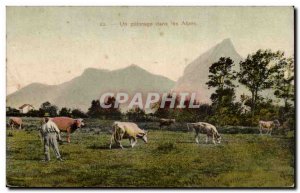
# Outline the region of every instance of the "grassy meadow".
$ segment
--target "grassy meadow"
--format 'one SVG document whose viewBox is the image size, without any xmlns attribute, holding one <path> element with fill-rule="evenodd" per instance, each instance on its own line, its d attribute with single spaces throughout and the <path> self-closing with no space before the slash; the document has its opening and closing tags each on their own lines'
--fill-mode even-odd
<svg viewBox="0 0 300 193">
<path fill-rule="evenodd" d="M 259 136 L 257 131 L 231 134 L 227 132 L 222 133 L 222 128 L 218 129 L 222 135 L 222 143 L 217 145 L 205 144 L 205 135 L 201 135 L 200 144 L 194 143 L 194 133 L 187 130 L 183 123 L 179 131 L 171 130 L 157 130 L 157 124 L 151 123 L 143 123 L 139 124 L 149 130 L 148 137 L 148 145 L 140 140 L 134 148 L 129 147 L 129 140 L 122 140 L 124 150 L 114 147 L 111 151 L 108 147 L 111 135 L 110 130 L 111 121 L 107 121 L 92 119 L 86 121 L 87 126 L 71 134 L 71 144 L 65 142 L 60 146 L 63 162 L 57 162 L 51 149 L 51 161 L 47 163 L 41 161 L 44 157 L 42 145 L 37 128 L 38 120 L 33 118 L 24 119 L 25 124 L 25 130 L 13 130 L 7 129 L 7 161 L 6 165 L 7 185 L 11 187 L 170 187 L 290 187 L 294 187 L 294 135 L 291 131 L 285 135 Z M 66 140 L 63 133 L 62 138 Z"/>
</svg>

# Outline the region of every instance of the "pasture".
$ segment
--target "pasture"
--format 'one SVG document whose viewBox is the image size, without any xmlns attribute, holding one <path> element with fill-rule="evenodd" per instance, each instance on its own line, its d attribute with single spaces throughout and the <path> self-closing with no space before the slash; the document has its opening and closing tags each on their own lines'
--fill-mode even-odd
<svg viewBox="0 0 300 193">
<path fill-rule="evenodd" d="M 121 142 L 126 149 L 108 148 L 111 135 L 110 128 L 112 121 L 92 119 L 86 120 L 86 127 L 78 130 L 71 134 L 71 144 L 64 143 L 60 146 L 63 162 L 57 162 L 51 149 L 51 156 L 52 160 L 48 163 L 40 162 L 44 157 L 42 145 L 37 128 L 38 120 L 33 118 L 26 118 L 25 130 L 16 130 L 12 131 L 7 128 L 7 160 L 6 165 L 7 185 L 11 187 L 166 187 L 170 188 L 177 187 L 193 187 L 197 188 L 218 187 L 294 187 L 294 135 L 291 130 L 287 135 L 260 136 L 255 129 L 247 128 L 231 128 L 232 132 L 223 128 L 218 129 L 222 136 L 222 143 L 217 145 L 205 144 L 205 135 L 201 135 L 200 145 L 194 142 L 194 135 L 192 131 L 188 132 L 185 124 L 178 124 L 168 130 L 158 130 L 156 123 L 137 123 L 149 131 L 148 136 L 148 144 L 144 144 L 140 139 L 134 148 L 130 148 L 128 139 Z M 182 127 L 177 132 L 175 127 Z M 61 137 L 66 141 L 64 133 Z"/>
</svg>

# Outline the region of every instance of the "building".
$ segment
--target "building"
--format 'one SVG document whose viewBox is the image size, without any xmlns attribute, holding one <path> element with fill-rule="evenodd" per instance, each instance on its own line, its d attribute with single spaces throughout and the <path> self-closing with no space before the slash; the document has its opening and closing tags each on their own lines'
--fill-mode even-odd
<svg viewBox="0 0 300 193">
<path fill-rule="evenodd" d="M 25 104 L 20 107 L 19 108 L 20 113 L 25 114 L 29 112 L 29 111 L 34 109 L 35 108 L 31 105 L 29 104 Z"/>
</svg>

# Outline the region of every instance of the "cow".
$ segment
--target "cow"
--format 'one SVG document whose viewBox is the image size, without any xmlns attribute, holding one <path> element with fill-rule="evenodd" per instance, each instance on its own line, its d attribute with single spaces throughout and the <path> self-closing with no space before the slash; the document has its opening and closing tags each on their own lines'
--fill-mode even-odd
<svg viewBox="0 0 300 193">
<path fill-rule="evenodd" d="M 114 140 L 117 145 L 121 148 L 123 149 L 121 142 L 122 139 L 129 139 L 131 147 L 133 148 L 135 146 L 137 142 L 137 138 L 138 138 L 142 139 L 146 144 L 148 142 L 147 135 L 147 131 L 140 129 L 137 124 L 130 122 L 123 122 L 115 121 L 112 126 L 112 130 L 113 128 L 111 139 L 109 148 L 111 149 L 111 148 L 113 141 Z"/>
<path fill-rule="evenodd" d="M 266 131 L 265 135 L 266 134 L 272 135 L 271 134 L 273 129 L 275 128 L 279 128 L 280 124 L 281 123 L 277 120 L 271 121 L 264 121 L 260 120 L 259 123 L 259 127 L 260 135 L 264 134 L 261 132 Z"/>
<path fill-rule="evenodd" d="M 175 119 L 162 119 L 164 118 L 160 119 L 159 120 L 160 125 L 159 126 L 161 130 L 162 126 L 168 126 L 174 123 L 175 123 Z"/>
<path fill-rule="evenodd" d="M 70 134 L 74 132 L 75 130 L 84 126 L 85 125 L 83 121 L 83 119 L 75 119 L 67 117 L 53 117 L 55 118 L 51 118 L 51 119 L 58 127 L 61 132 L 67 132 L 67 142 L 70 143 Z"/>
<path fill-rule="evenodd" d="M 210 137 L 212 138 L 212 142 L 216 145 L 216 140 L 217 142 L 217 143 L 221 143 L 221 137 L 216 128 L 214 125 L 204 122 L 199 122 L 195 123 L 187 123 L 188 130 L 189 128 L 190 130 L 189 125 L 193 127 L 195 131 L 195 140 L 198 145 L 199 143 L 199 134 L 202 132 L 206 134 L 206 143 L 208 143 L 209 136 Z"/>
<path fill-rule="evenodd" d="M 10 125 L 11 129 L 14 129 L 14 126 L 16 126 L 20 129 L 22 129 L 22 119 L 18 117 L 10 117 L 9 120 L 9 127 Z"/>
</svg>

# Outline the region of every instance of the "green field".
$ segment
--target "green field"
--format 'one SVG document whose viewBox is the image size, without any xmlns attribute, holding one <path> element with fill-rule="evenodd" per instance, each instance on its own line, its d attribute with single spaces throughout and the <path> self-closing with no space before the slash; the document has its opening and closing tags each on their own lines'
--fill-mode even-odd
<svg viewBox="0 0 300 193">
<path fill-rule="evenodd" d="M 222 134 L 222 144 L 216 145 L 204 143 L 205 136 L 201 135 L 201 144 L 194 143 L 194 132 L 187 132 L 185 127 L 178 131 L 155 130 L 155 124 L 147 127 L 149 131 L 148 138 L 149 144 L 144 144 L 140 139 L 134 148 L 129 148 L 129 140 L 123 140 L 124 150 L 118 148 L 108 149 L 110 139 L 109 126 L 113 121 L 87 120 L 87 127 L 79 130 L 71 135 L 71 143 L 59 145 L 64 162 L 56 161 L 52 151 L 50 163 L 40 162 L 44 158 L 43 149 L 37 128 L 38 121 L 34 119 L 28 119 L 24 130 L 17 130 L 11 131 L 7 128 L 7 185 L 21 187 L 294 187 L 294 136 L 291 131 L 286 135 L 262 136 L 255 134 Z"/>
</svg>

